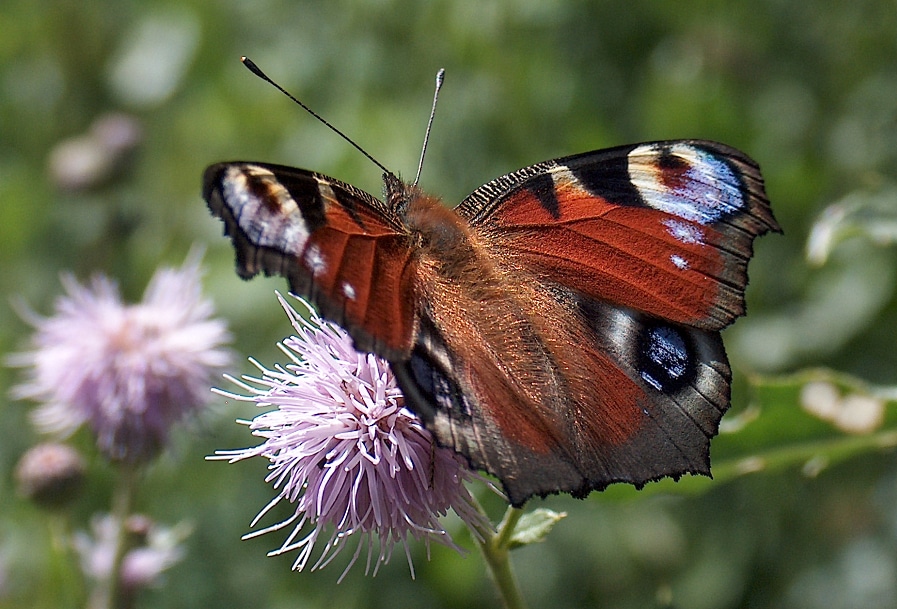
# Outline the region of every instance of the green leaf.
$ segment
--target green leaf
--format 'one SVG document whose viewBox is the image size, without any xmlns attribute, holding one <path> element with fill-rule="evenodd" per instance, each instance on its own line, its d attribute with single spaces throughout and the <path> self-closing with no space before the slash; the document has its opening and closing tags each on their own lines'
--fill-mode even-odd
<svg viewBox="0 0 897 609">
<path fill-rule="evenodd" d="M 566 513 L 543 508 L 539 508 L 523 515 L 517 523 L 508 547 L 511 549 L 544 541 L 546 537 L 557 523 L 566 517 Z"/>
</svg>

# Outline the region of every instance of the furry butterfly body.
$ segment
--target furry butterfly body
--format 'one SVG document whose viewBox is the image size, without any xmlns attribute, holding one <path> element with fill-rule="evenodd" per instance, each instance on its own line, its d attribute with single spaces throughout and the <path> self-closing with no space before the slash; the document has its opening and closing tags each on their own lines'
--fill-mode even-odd
<svg viewBox="0 0 897 609">
<path fill-rule="evenodd" d="M 238 273 L 246 279 L 260 273 L 285 276 L 292 292 L 308 298 L 322 314 L 347 329 L 359 350 L 373 352 L 389 360 L 409 406 L 422 418 L 440 443 L 464 455 L 474 467 L 498 476 L 512 504 L 521 506 L 529 497 L 565 491 L 579 497 L 616 481 L 636 484 L 686 473 L 709 474 L 709 444 L 728 405 L 731 374 L 719 331 L 744 313 L 744 291 L 754 238 L 778 227 L 769 208 L 758 167 L 741 152 L 714 142 L 681 140 L 624 146 L 543 162 L 502 176 L 478 188 L 454 209 L 388 173 L 384 174 L 386 202 L 340 181 L 309 171 L 271 164 L 239 162 L 213 164 L 204 175 L 204 197 L 235 245 Z"/>
</svg>

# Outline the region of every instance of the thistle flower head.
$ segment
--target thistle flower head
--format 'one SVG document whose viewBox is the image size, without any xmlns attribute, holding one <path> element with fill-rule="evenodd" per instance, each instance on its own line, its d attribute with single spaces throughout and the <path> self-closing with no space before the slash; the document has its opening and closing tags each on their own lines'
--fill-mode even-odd
<svg viewBox="0 0 897 609">
<path fill-rule="evenodd" d="M 244 377 L 254 385 L 236 381 L 249 395 L 218 392 L 235 399 L 254 402 L 261 407 L 276 407 L 246 423 L 263 442 L 252 448 L 217 452 L 214 458 L 235 461 L 258 455 L 270 460 L 268 479 L 279 493 L 253 521 L 253 526 L 275 505 L 285 499 L 295 506 L 291 518 L 246 536 L 250 537 L 285 528 L 292 530 L 275 554 L 299 551 L 293 569 L 302 570 L 309 564 L 316 542 L 326 529 L 330 532 L 320 556 L 311 566 L 312 570 L 325 566 L 355 537 L 359 542 L 343 576 L 367 547 L 367 570 L 376 573 L 379 565 L 388 561 L 397 543 L 409 554 L 408 539 L 434 541 L 458 549 L 438 520 L 451 509 L 475 531 L 489 526 L 463 482 L 478 477 L 454 451 L 439 447 L 418 418 L 407 407 L 388 364 L 376 356 L 355 351 L 350 337 L 341 329 L 311 312 L 307 322 L 278 294 L 296 333 L 280 345 L 292 362 L 269 370 L 257 364 L 262 374 L 259 378 Z"/>
<path fill-rule="evenodd" d="M 171 527 L 159 524 L 146 516 L 134 514 L 125 519 L 123 530 L 128 539 L 129 549 L 124 557 L 120 574 L 121 584 L 128 593 L 156 584 L 164 572 L 182 560 L 185 554 L 184 542 L 192 532 L 192 525 L 183 522 Z M 80 559 L 82 571 L 92 580 L 101 581 L 108 578 L 113 566 L 117 542 L 116 538 L 119 527 L 112 515 L 98 514 L 92 517 L 90 531 L 79 531 L 74 536 L 73 545 Z"/>
<path fill-rule="evenodd" d="M 102 452 L 111 459 L 135 462 L 150 459 L 165 445 L 172 425 L 207 402 L 210 380 L 229 362 L 229 352 L 221 346 L 230 338 L 224 321 L 212 318 L 213 305 L 201 295 L 199 256 L 191 255 L 181 269 L 160 268 L 152 278 L 142 302 L 132 305 L 123 304 L 116 285 L 105 276 L 96 276 L 88 287 L 69 276 L 62 277 L 67 294 L 57 299 L 54 316 L 43 318 L 33 315 L 31 320 L 35 328 L 31 350 L 12 357 L 11 364 L 28 368 L 28 379 L 13 390 L 14 396 L 43 402 L 33 413 L 33 421 L 40 431 L 67 436 L 86 423 L 91 429 Z"/>
<path fill-rule="evenodd" d="M 47 508 L 58 508 L 67 506 L 76 498 L 84 483 L 86 466 L 85 461 L 75 449 L 64 444 L 53 442 L 44 442 L 31 447 L 20 459 L 16 467 L 15 473 L 18 489 L 22 495 Z"/>
</svg>

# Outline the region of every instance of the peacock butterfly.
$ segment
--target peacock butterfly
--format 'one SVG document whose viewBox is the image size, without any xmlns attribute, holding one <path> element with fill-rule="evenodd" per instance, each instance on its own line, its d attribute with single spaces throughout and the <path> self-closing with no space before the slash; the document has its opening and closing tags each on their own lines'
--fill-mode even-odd
<svg viewBox="0 0 897 609">
<path fill-rule="evenodd" d="M 758 165 L 739 151 L 711 141 L 675 140 L 621 146 L 542 162 L 504 175 L 480 187 L 452 209 L 384 168 L 385 202 L 346 183 L 308 170 L 257 162 L 217 163 L 205 170 L 203 194 L 213 214 L 221 218 L 236 250 L 237 273 L 246 280 L 261 272 L 286 277 L 291 291 L 310 300 L 323 316 L 346 328 L 360 351 L 373 352 L 388 360 L 409 405 L 442 443 L 500 480 L 512 504 L 520 507 L 530 496 L 564 492 L 580 497 L 618 481 L 640 486 L 663 477 L 710 473 L 709 445 L 729 404 L 731 373 L 719 331 L 745 313 L 744 292 L 753 239 L 769 231 L 780 231 L 767 201 Z"/>
</svg>

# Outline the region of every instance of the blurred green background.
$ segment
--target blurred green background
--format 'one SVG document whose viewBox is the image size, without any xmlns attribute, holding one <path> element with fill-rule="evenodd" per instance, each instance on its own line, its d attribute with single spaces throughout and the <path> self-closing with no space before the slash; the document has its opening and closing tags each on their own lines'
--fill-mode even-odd
<svg viewBox="0 0 897 609">
<path fill-rule="evenodd" d="M 9 304 L 19 298 L 46 315 L 60 291 L 59 272 L 69 269 L 82 279 L 99 270 L 118 279 L 126 296 L 135 301 L 158 264 L 180 265 L 192 245 L 206 246 L 206 289 L 235 333 L 236 374 L 250 372 L 249 354 L 268 364 L 280 360 L 274 344 L 290 330 L 272 292 L 286 286 L 276 278 L 243 283 L 233 273 L 233 253 L 199 195 L 202 169 L 217 160 L 261 160 L 315 169 L 379 194 L 380 172 L 369 161 L 239 65 L 244 54 L 394 171 L 413 177 L 438 67 L 448 70 L 421 184 L 451 204 L 498 175 L 547 158 L 636 141 L 684 137 L 717 139 L 744 150 L 761 164 L 775 213 L 786 233 L 758 240 L 748 293 L 750 315 L 725 334 L 736 378 L 729 430 L 713 444 L 716 479 L 650 485 L 642 494 L 616 487 L 580 502 L 564 496 L 531 503 L 569 512 L 545 543 L 515 551 L 514 561 L 524 594 L 533 607 L 868 608 L 897 606 L 897 470 L 893 456 L 894 402 L 889 402 L 884 424 L 870 434 L 846 435 L 802 412 L 797 395 L 809 373 L 779 376 L 819 365 L 853 375 L 835 379 L 841 389 L 893 398 L 897 375 L 894 235 L 897 222 L 897 8 L 892 0 L 655 2 L 378 0 L 373 2 L 4 0 L 0 20 L 0 352 L 23 350 L 30 330 Z M 338 586 L 343 560 L 319 573 L 292 573 L 290 557 L 265 558 L 283 540 L 278 534 L 240 542 L 252 517 L 272 496 L 262 461 L 229 465 L 203 461 L 216 450 L 255 443 L 233 419 L 254 417 L 251 407 L 215 399 L 207 413 L 178 432 L 173 449 L 153 466 L 140 496 L 139 509 L 166 523 L 192 522 L 186 558 L 140 598 L 142 607 L 316 608 L 495 607 L 498 603 L 472 542 L 459 530 L 467 556 L 413 546 L 417 579 L 412 581 L 401 552 L 372 579 L 358 567 Z M 27 420 L 30 405 L 6 400 L 0 421 L 0 607 L 77 607 L 69 571 L 51 560 L 47 515 L 16 495 L 11 473 L 19 456 L 38 439 Z M 107 113 L 124 113 L 141 130 L 135 148 L 111 165 L 83 168 L 63 151 Z M 112 473 L 100 459 L 90 459 L 90 481 L 72 516 L 75 528 L 85 528 L 91 514 L 108 509 Z M 808 261 L 804 250 L 814 225 L 839 237 L 827 260 Z M 0 389 L 5 397 L 21 373 L 2 367 Z M 494 517 L 503 511 L 498 501 L 481 492 Z M 89 452 L 86 436 L 73 441 Z"/>
</svg>

